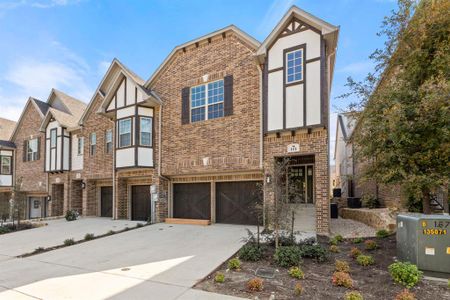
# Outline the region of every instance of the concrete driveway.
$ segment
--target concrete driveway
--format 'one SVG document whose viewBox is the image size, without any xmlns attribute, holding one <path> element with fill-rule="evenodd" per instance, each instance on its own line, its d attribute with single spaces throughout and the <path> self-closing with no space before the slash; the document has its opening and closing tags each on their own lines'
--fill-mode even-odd
<svg viewBox="0 0 450 300">
<path fill-rule="evenodd" d="M 247 234 L 244 226 L 226 225 L 205 226 L 156 224 L 134 230 L 45 253 L 21 259 L 11 259 L 0 262 L 0 299 L 145 299 L 237 299 L 229 296 L 213 294 L 191 289 L 193 285 L 210 273 L 224 261 L 235 253 L 243 244 L 242 240 Z"/>
<path fill-rule="evenodd" d="M 146 223 L 126 220 L 113 220 L 109 218 L 81 218 L 75 221 L 69 222 L 64 219 L 60 219 L 43 221 L 42 223 L 47 223 L 48 225 L 32 229 L 20 231 L 8 234 L 0 235 L 0 261 L 12 258 L 24 254 L 32 252 L 39 247 L 47 248 L 63 244 L 64 240 L 72 238 L 76 241 L 84 239 L 85 234 L 92 233 L 95 235 L 101 235 L 106 233 L 111 230 L 116 231 L 122 230 L 126 227 L 133 228 L 139 223 Z"/>
</svg>

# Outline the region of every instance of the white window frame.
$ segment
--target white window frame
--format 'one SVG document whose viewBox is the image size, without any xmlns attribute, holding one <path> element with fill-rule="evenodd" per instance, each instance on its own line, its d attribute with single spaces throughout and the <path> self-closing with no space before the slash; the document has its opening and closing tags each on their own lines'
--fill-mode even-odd
<svg viewBox="0 0 450 300">
<path fill-rule="evenodd" d="M 37 155 L 39 151 L 39 145 L 38 138 L 34 138 L 27 141 L 27 161 L 37 161 Z M 36 151 L 32 151 L 31 146 L 30 148 L 30 143 L 35 141 L 36 143 Z"/>
<path fill-rule="evenodd" d="M 90 155 L 93 156 L 95 155 L 96 151 L 97 139 L 96 132 L 92 132 L 90 135 Z"/>
<path fill-rule="evenodd" d="M 84 153 L 84 137 L 78 137 L 77 144 L 77 154 L 78 156 L 82 156 Z"/>
<path fill-rule="evenodd" d="M 152 142 L 153 136 L 153 118 L 148 116 L 142 116 L 140 117 L 139 118 L 139 142 L 140 146 L 152 147 L 153 145 L 153 140 Z M 143 144 L 142 141 L 142 133 L 144 133 L 144 131 L 142 129 L 142 121 L 143 119 L 147 119 L 150 120 L 150 130 L 149 132 L 145 131 L 145 133 L 149 133 L 150 135 L 150 137 L 149 144 Z"/>
<path fill-rule="evenodd" d="M 113 149 L 113 134 L 112 129 L 109 129 L 105 131 L 105 153 L 110 154 L 112 153 Z M 110 146 L 110 151 L 108 151 L 108 144 L 112 145 Z"/>
<path fill-rule="evenodd" d="M 286 51 L 285 63 L 286 61 L 285 72 L 286 84 L 290 84 L 303 81 L 304 77 L 304 53 L 303 48 L 301 48 L 299 49 L 294 50 L 287 52 Z M 295 54 L 297 52 L 301 52 L 301 58 L 300 56 L 301 61 L 300 68 L 301 66 L 300 79 L 295 79 L 295 74 L 299 74 L 295 72 L 295 59 L 296 61 Z M 289 75 L 288 73 L 289 69 L 288 64 L 289 60 L 288 59 L 288 55 L 292 53 L 294 54 L 294 64 L 293 69 L 294 67 L 294 73 L 291 75 L 294 76 L 294 80 L 293 81 L 289 81 Z"/>
<path fill-rule="evenodd" d="M 133 132 L 132 118 L 130 117 L 131 118 L 126 118 L 118 120 L 118 148 L 124 148 L 132 146 L 132 130 Z M 121 132 L 121 128 L 120 123 L 125 121 L 129 121 L 130 123 L 129 132 Z M 122 135 L 126 135 L 128 134 L 130 135 L 129 144 L 125 145 L 121 145 L 121 137 Z"/>
<path fill-rule="evenodd" d="M 12 173 L 12 157 L 10 156 L 0 156 L 0 174 L 5 175 L 11 175 Z M 5 167 L 6 165 L 9 169 L 9 172 L 3 172 L 4 165 Z M 4 157 L 5 158 L 9 160 L 9 163 L 5 165 L 3 162 Z"/>
<path fill-rule="evenodd" d="M 208 82 L 200 85 L 194 86 L 190 88 L 189 99 L 190 112 L 189 119 L 190 123 L 195 123 L 208 120 L 209 108 L 211 106 L 216 105 L 222 103 L 223 105 L 223 118 L 225 115 L 225 106 L 224 102 L 225 98 L 225 92 L 224 79 L 220 79 L 214 81 Z M 209 104 L 208 100 L 209 96 L 209 90 L 208 85 L 216 82 L 220 82 L 221 80 L 223 83 L 223 100 Z M 192 98 L 191 100 L 192 93 L 192 89 L 193 89 L 201 86 L 205 86 L 205 104 L 200 106 L 192 107 Z M 204 107 L 205 109 L 205 119 L 192 122 L 192 110 L 196 109 Z M 216 118 L 211 118 L 214 119 L 218 119 Z"/>
</svg>

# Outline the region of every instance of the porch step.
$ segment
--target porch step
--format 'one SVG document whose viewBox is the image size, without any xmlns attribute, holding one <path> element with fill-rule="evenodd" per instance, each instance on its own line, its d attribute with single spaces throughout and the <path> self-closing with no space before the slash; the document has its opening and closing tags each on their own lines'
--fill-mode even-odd
<svg viewBox="0 0 450 300">
<path fill-rule="evenodd" d="M 173 224 L 194 225 L 198 225 L 207 226 L 211 224 L 211 222 L 210 220 L 198 219 L 191 219 L 173 218 L 166 218 L 164 223 Z"/>
</svg>

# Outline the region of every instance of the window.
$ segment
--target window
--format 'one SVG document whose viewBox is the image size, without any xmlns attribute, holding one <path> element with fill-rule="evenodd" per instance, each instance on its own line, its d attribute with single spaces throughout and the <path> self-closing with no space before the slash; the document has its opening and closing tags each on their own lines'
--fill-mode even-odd
<svg viewBox="0 0 450 300">
<path fill-rule="evenodd" d="M 96 134 L 95 132 L 90 134 L 90 154 L 91 156 L 95 155 L 96 149 L 96 142 L 97 142 L 96 138 Z"/>
<path fill-rule="evenodd" d="M 128 119 L 123 119 L 118 121 L 119 127 L 119 133 L 118 131 L 119 137 L 119 148 L 130 146 L 131 146 L 131 118 L 126 118 Z"/>
<path fill-rule="evenodd" d="M 50 132 L 50 146 L 51 148 L 55 148 L 57 143 L 57 129 L 55 128 L 56 129 L 51 129 Z"/>
<path fill-rule="evenodd" d="M 218 81 L 212 82 L 207 84 L 194 87 L 191 88 L 190 98 L 191 102 L 191 122 L 194 122 L 222 117 L 224 116 L 224 83 L 223 79 Z"/>
<path fill-rule="evenodd" d="M 287 83 L 291 83 L 295 82 L 300 81 L 303 79 L 303 49 L 298 49 L 300 50 L 296 50 L 286 53 L 286 61 L 287 65 L 286 70 L 286 77 Z"/>
<path fill-rule="evenodd" d="M 0 174 L 7 175 L 11 174 L 11 157 L 9 156 L 0 156 L 0 165 L 1 163 L 0 170 Z"/>
<path fill-rule="evenodd" d="M 141 117 L 140 120 L 140 145 L 145 146 L 152 146 L 152 118 L 148 117 Z"/>
<path fill-rule="evenodd" d="M 81 156 L 82 154 L 83 156 L 84 150 L 84 137 L 78 137 L 77 146 L 77 155 Z"/>
<path fill-rule="evenodd" d="M 27 157 L 26 155 L 27 161 L 34 161 L 38 159 L 38 139 L 36 138 L 34 139 L 32 139 L 27 142 L 27 147 L 26 152 L 27 150 Z"/>
<path fill-rule="evenodd" d="M 105 132 L 105 145 L 107 155 L 112 153 L 112 139 L 113 135 L 112 134 L 112 130 L 110 129 Z"/>
</svg>

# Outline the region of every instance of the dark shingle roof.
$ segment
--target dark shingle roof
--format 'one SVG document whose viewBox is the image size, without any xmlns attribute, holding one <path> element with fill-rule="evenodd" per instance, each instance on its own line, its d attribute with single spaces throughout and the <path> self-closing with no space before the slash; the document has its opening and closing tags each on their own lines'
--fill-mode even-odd
<svg viewBox="0 0 450 300">
<path fill-rule="evenodd" d="M 4 140 L 0 140 L 0 147 L 16 148 L 15 144 L 13 142 Z"/>
<path fill-rule="evenodd" d="M 33 98 L 33 100 L 39 108 L 44 116 L 45 116 L 50 106 L 46 103 L 37 99 Z"/>
</svg>

